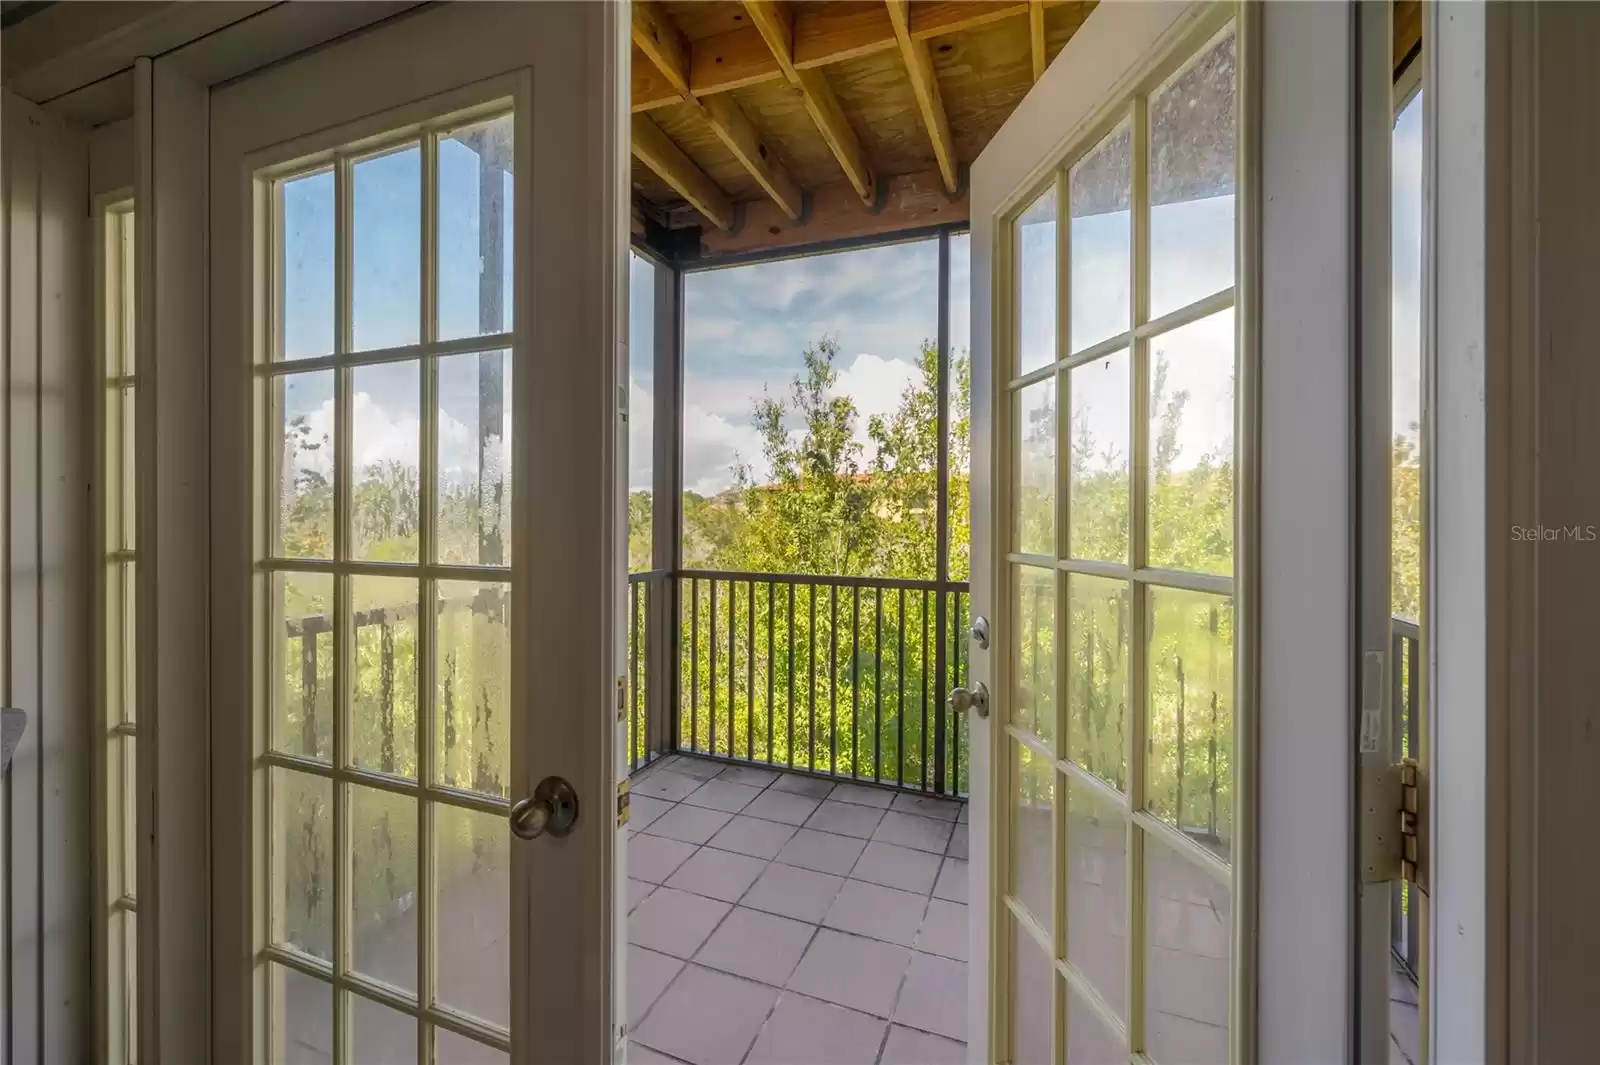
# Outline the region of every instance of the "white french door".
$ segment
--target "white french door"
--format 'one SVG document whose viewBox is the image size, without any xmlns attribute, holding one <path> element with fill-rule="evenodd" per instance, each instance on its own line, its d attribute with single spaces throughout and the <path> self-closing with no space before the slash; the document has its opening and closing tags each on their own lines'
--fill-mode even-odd
<svg viewBox="0 0 1600 1065">
<path fill-rule="evenodd" d="M 1249 714 L 1237 650 L 1243 624 L 1235 581 L 1252 546 L 1238 535 L 1241 406 L 1237 388 L 1243 347 L 1237 205 L 1254 192 L 1241 186 L 1238 10 L 1228 3 L 1144 11 L 1141 4 L 1096 11 L 1057 62 L 1071 67 L 1039 85 L 1057 106 L 1020 109 L 973 170 L 975 334 L 987 319 L 989 358 L 974 361 L 975 473 L 974 612 L 989 610 L 995 641 L 972 674 L 993 690 L 988 728 L 974 728 L 974 826 L 987 862 L 974 859 L 972 897 L 988 900 L 971 955 L 991 963 L 972 1005 L 974 1060 L 1041 1063 L 1151 1060 L 1186 1064 L 1239 1060 L 1252 1033 L 1239 1019 L 1242 960 L 1234 948 L 1243 815 L 1239 737 Z"/>
<path fill-rule="evenodd" d="M 625 253 L 618 107 L 626 58 L 613 5 L 506 4 L 431 7 L 210 92 L 215 660 L 217 827 L 218 1054 L 231 1060 L 446 1063 L 604 1060 L 613 1053 L 614 690 L 622 567 L 616 550 L 617 388 Z M 562 778 L 578 799 L 571 830 L 528 804 L 546 778 Z"/>
</svg>

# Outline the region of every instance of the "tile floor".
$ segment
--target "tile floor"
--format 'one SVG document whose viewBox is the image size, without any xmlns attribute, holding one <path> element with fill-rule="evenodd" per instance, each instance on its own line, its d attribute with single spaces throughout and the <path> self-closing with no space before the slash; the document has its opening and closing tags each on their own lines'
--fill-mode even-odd
<svg viewBox="0 0 1600 1065">
<path fill-rule="evenodd" d="M 633 777 L 628 847 L 629 909 L 628 1005 L 632 1062 L 703 1065 L 940 1065 L 965 1059 L 966 975 L 966 806 L 956 802 L 674 755 Z"/>
</svg>

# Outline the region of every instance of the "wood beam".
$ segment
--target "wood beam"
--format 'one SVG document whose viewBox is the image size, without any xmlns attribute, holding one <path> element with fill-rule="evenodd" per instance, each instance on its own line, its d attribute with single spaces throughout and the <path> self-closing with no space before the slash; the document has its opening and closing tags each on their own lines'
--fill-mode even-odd
<svg viewBox="0 0 1600 1065">
<path fill-rule="evenodd" d="M 792 220 L 798 220 L 804 207 L 801 189 L 752 125 L 736 101 L 726 94 L 720 94 L 705 100 L 705 112 L 713 131 L 779 207 Z"/>
<path fill-rule="evenodd" d="M 957 163 L 947 115 L 939 89 L 927 41 L 913 38 L 910 31 L 909 7 L 908 0 L 887 0 L 887 7 L 924 124 L 929 134 L 937 163 L 947 192 L 953 195 L 958 188 Z"/>
<path fill-rule="evenodd" d="M 634 115 L 632 119 L 632 153 L 718 228 L 725 231 L 732 229 L 734 218 L 734 205 L 718 186 L 646 115 Z"/>
<path fill-rule="evenodd" d="M 876 179 L 862 151 L 859 139 L 848 121 L 830 85 L 820 70 L 797 70 L 792 61 L 793 37 L 793 12 L 783 0 L 745 0 L 745 7 L 787 80 L 800 91 L 805 108 L 858 196 L 869 205 L 876 200 Z"/>
<path fill-rule="evenodd" d="M 1033 79 L 1036 82 L 1042 77 L 1046 67 L 1044 8 L 1042 0 L 1031 0 L 1028 10 L 1031 55 Z"/>
<path fill-rule="evenodd" d="M 632 4 L 632 38 L 634 43 L 646 56 L 665 79 L 668 84 L 681 98 L 691 99 L 689 72 L 690 64 L 690 45 L 664 10 L 653 3 L 640 2 Z"/>
<path fill-rule="evenodd" d="M 798 8 L 793 19 L 792 66 L 802 71 L 898 48 L 899 41 L 888 12 L 874 3 L 854 3 Z M 786 74 L 756 27 L 744 27 L 693 41 L 689 46 L 689 92 L 696 98 L 784 78 Z M 1033 0 L 926 0 L 909 10 L 909 33 L 913 40 L 926 41 L 1028 13 Z M 635 113 L 675 103 L 683 97 L 649 68 L 634 67 L 631 108 Z M 1092 8 L 1094 0 L 1042 0 L 1046 7 L 1069 2 Z"/>
</svg>

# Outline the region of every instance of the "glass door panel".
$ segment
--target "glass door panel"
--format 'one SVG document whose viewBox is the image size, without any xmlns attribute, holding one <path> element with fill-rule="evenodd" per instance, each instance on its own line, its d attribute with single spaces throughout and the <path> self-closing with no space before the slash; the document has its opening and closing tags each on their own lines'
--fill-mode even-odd
<svg viewBox="0 0 1600 1065">
<path fill-rule="evenodd" d="M 1005 700 L 1003 888 L 997 932 L 1007 996 L 1004 1055 L 1017 1065 L 1144 1060 L 1181 1065 L 1229 1059 L 1234 821 L 1234 658 L 1235 280 L 1236 111 L 1234 27 L 1220 7 L 1189 48 L 1136 92 L 1019 209 L 1003 233 L 1009 245 L 1012 338 L 1006 400 L 1012 461 Z"/>
</svg>

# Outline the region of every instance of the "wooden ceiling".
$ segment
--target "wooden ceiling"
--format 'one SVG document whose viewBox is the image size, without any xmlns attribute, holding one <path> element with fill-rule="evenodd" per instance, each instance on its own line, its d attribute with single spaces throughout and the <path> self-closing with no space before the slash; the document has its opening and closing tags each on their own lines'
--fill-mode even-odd
<svg viewBox="0 0 1600 1065">
<path fill-rule="evenodd" d="M 668 229 L 699 228 L 701 254 L 729 253 L 887 232 L 967 218 L 965 170 L 1094 7 L 1094 0 L 634 0 L 632 108 L 636 225 L 647 218 Z"/>
</svg>

